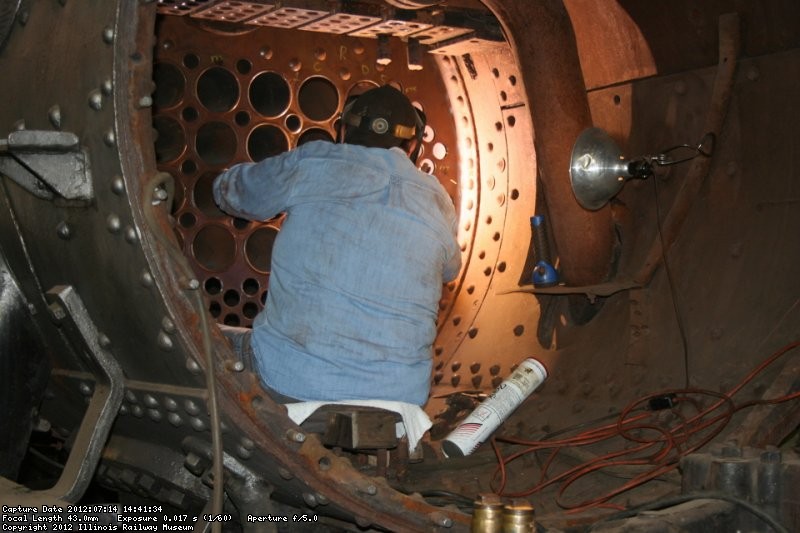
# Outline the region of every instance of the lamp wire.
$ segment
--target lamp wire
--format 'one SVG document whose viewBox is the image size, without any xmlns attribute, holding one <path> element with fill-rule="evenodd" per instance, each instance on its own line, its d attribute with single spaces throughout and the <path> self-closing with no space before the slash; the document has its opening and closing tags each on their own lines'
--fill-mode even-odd
<svg viewBox="0 0 800 533">
<path fill-rule="evenodd" d="M 654 199 L 656 214 L 656 224 L 661 246 L 662 259 L 668 284 L 670 291 L 671 301 L 682 344 L 684 371 L 684 386 L 688 389 L 690 382 L 690 367 L 688 342 L 679 306 L 677 293 L 670 265 L 668 260 L 666 248 L 662 230 L 661 214 L 659 198 L 658 177 L 654 176 L 652 180 L 654 187 Z"/>
</svg>

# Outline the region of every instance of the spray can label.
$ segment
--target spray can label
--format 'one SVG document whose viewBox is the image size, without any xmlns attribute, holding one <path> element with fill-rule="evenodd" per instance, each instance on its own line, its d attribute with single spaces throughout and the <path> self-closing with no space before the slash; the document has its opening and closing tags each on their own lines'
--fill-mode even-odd
<svg viewBox="0 0 800 533">
<path fill-rule="evenodd" d="M 520 364 L 510 376 L 497 387 L 490 397 L 485 400 L 446 437 L 442 444 L 442 450 L 447 457 L 459 457 L 471 454 L 485 441 L 530 394 L 543 383 L 547 376 L 547 370 L 540 362 L 532 358 L 528 358 Z"/>
</svg>

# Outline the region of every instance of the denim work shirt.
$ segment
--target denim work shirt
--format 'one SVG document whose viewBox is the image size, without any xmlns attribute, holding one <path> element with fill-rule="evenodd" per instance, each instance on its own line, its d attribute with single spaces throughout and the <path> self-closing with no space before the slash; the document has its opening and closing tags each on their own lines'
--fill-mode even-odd
<svg viewBox="0 0 800 533">
<path fill-rule="evenodd" d="M 317 141 L 260 162 L 235 165 L 218 177 L 214 184 L 214 198 L 226 213 L 253 220 L 267 220 L 285 211 L 287 215 L 272 250 L 269 286 L 265 310 L 254 319 L 252 341 L 258 371 L 265 385 L 285 395 L 301 400 L 384 399 L 423 405 L 428 399 L 439 300 L 443 283 L 455 279 L 460 269 L 460 251 L 455 239 L 457 221 L 453 203 L 436 179 L 418 170 L 401 149 L 384 149 Z"/>
</svg>

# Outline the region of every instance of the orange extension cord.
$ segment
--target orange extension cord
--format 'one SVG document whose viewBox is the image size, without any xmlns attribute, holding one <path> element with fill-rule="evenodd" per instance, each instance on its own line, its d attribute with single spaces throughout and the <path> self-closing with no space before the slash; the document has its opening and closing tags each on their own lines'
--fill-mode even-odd
<svg viewBox="0 0 800 533">
<path fill-rule="evenodd" d="M 514 437 L 496 436 L 491 442 L 499 463 L 493 475 L 493 490 L 501 496 L 520 498 L 529 496 L 553 485 L 559 485 L 556 503 L 571 512 L 578 512 L 597 507 L 623 509 L 620 505 L 609 503 L 610 499 L 660 476 L 677 467 L 681 458 L 702 448 L 722 432 L 735 413 L 748 407 L 785 402 L 800 398 L 800 391 L 773 399 L 748 401 L 737 405 L 732 397 L 781 356 L 800 345 L 800 341 L 796 341 L 781 348 L 754 369 L 740 382 L 725 393 L 691 388 L 665 390 L 633 401 L 620 414 L 616 422 L 580 432 L 574 436 L 552 440 L 526 440 Z M 594 498 L 576 503 L 564 502 L 564 492 L 576 481 L 591 473 L 619 466 L 639 466 L 645 469 L 619 486 Z M 549 449 L 549 455 L 544 464 L 538 483 L 526 490 L 515 492 L 505 492 L 510 463 L 528 454 Z M 559 453 L 563 448 L 592 445 L 615 438 L 624 440 L 624 445 L 618 450 L 607 453 L 550 477 L 548 471 Z M 667 398 L 673 403 L 669 410 L 679 421 L 669 424 L 658 420 L 667 409 L 653 411 L 645 408 L 650 401 Z M 504 457 L 498 446 L 498 442 L 526 447 Z M 697 397 L 713 397 L 717 400 L 707 408 L 701 408 Z M 680 411 L 685 407 L 695 414 L 685 414 Z"/>
</svg>

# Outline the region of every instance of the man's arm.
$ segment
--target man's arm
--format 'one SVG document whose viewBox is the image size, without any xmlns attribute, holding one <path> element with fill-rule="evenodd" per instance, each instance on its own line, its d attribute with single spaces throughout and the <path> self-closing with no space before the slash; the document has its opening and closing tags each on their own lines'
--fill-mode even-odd
<svg viewBox="0 0 800 533">
<path fill-rule="evenodd" d="M 252 220 L 267 220 L 273 218 L 289 206 L 296 175 L 295 168 L 297 155 L 292 151 L 255 163 L 244 163 L 233 166 L 215 179 L 213 187 L 214 200 L 223 211 L 231 215 Z"/>
<path fill-rule="evenodd" d="M 461 251 L 456 239 L 457 233 L 457 226 L 458 222 L 456 218 L 454 210 L 453 209 L 451 216 L 451 233 L 452 237 L 447 250 L 447 261 L 443 273 L 443 281 L 446 283 L 454 280 L 459 274 L 461 267 Z"/>
</svg>

